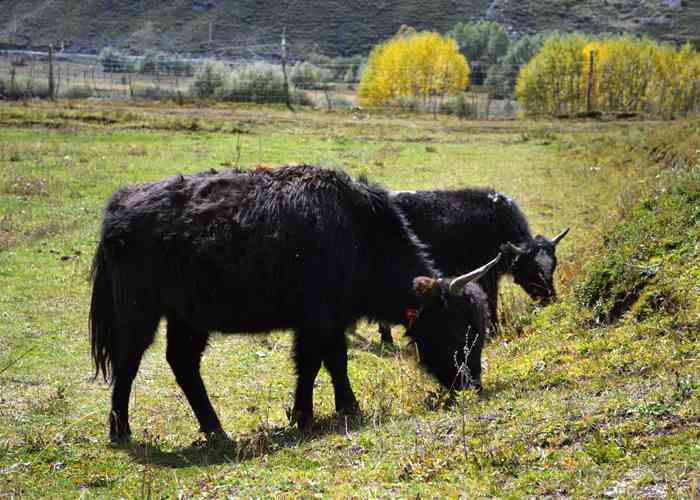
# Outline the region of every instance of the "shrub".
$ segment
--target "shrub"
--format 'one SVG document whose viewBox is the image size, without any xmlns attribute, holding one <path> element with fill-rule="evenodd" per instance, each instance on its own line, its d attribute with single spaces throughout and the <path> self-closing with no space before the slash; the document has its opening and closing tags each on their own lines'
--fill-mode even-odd
<svg viewBox="0 0 700 500">
<path fill-rule="evenodd" d="M 110 47 L 106 47 L 99 53 L 98 60 L 102 66 L 105 73 L 120 73 L 128 70 L 128 62 L 130 58 L 125 54 L 114 48 Z"/>
<path fill-rule="evenodd" d="M 215 94 L 216 98 L 229 101 L 265 103 L 274 103 L 285 102 L 286 98 L 283 73 L 280 66 L 262 62 L 251 63 L 233 69 L 224 79 L 222 86 L 218 88 Z M 292 101 L 305 105 L 308 101 L 301 93 L 289 88 L 290 96 Z"/>
<path fill-rule="evenodd" d="M 30 98 L 50 98 L 49 93 L 48 84 L 45 82 L 39 82 L 29 79 L 25 79 L 21 80 L 13 80 L 9 81 L 0 80 L 0 99 L 13 100 L 18 100 Z"/>
<path fill-rule="evenodd" d="M 456 97 L 444 101 L 440 106 L 440 112 L 443 113 L 456 116 L 463 119 L 473 119 L 478 117 L 477 106 L 473 103 L 467 101 L 466 97 L 463 94 Z"/>
<path fill-rule="evenodd" d="M 210 98 L 215 96 L 222 89 L 225 80 L 230 73 L 230 69 L 223 63 L 219 61 L 209 60 L 204 60 L 196 70 L 190 92 L 194 97 L 203 98 Z"/>
<path fill-rule="evenodd" d="M 293 66 L 290 72 L 290 80 L 297 88 L 308 89 L 321 89 L 326 87 L 325 83 L 332 79 L 332 73 L 330 70 L 324 69 L 307 62 L 303 62 Z"/>
<path fill-rule="evenodd" d="M 158 55 L 156 51 L 152 50 L 148 50 L 140 57 L 138 61 L 137 68 L 138 72 L 144 74 L 154 74 L 157 72 L 158 64 Z"/>
<path fill-rule="evenodd" d="M 161 87 L 157 85 L 141 85 L 137 84 L 132 86 L 131 93 L 132 91 L 132 97 L 149 100 L 178 100 L 182 98 L 181 94 L 177 90 Z"/>
<path fill-rule="evenodd" d="M 61 97 L 69 99 L 85 99 L 91 97 L 93 97 L 94 93 L 93 89 L 87 85 L 75 85 L 68 88 L 61 92 Z"/>
<path fill-rule="evenodd" d="M 461 92 L 468 86 L 469 68 L 466 60 L 460 53 L 455 41 L 433 32 L 417 32 L 406 31 L 373 49 L 368 62 L 367 68 L 362 77 L 358 92 L 361 102 L 367 106 L 389 104 L 401 99 L 421 98 L 425 101 Z"/>
</svg>

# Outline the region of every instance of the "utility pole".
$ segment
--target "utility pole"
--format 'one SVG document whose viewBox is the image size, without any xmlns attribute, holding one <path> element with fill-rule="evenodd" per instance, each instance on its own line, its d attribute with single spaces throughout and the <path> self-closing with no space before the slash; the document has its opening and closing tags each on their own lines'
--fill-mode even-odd
<svg viewBox="0 0 700 500">
<path fill-rule="evenodd" d="M 589 55 L 589 68 L 587 90 L 587 113 L 591 114 L 592 110 L 592 96 L 593 78 L 594 64 L 595 50 L 590 50 Z"/>
<path fill-rule="evenodd" d="M 283 30 L 281 45 L 282 49 L 282 67 L 284 80 L 283 87 L 284 92 L 285 96 L 286 105 L 290 111 L 294 111 L 290 101 L 289 88 L 286 67 L 287 54 L 286 49 L 286 26 Z"/>
<path fill-rule="evenodd" d="M 213 22 L 211 19 L 209 22 L 208 41 L 209 48 L 210 52 L 212 50 L 213 38 Z"/>
</svg>

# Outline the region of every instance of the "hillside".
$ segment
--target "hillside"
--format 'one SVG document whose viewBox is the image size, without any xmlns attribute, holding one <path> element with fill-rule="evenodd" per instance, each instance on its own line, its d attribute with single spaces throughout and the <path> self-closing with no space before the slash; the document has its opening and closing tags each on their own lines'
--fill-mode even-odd
<svg viewBox="0 0 700 500">
<path fill-rule="evenodd" d="M 506 25 L 516 32 L 559 29 L 593 32 L 634 32 L 676 42 L 690 40 L 698 44 L 700 40 L 700 3 L 689 0 L 522 0 L 436 0 L 432 2 L 413 0 L 371 2 L 362 0 L 344 2 L 313 0 L 254 1 L 250 0 L 176 0 L 166 3 L 153 0 L 134 1 L 92 0 L 77 2 L 69 0 L 4 0 L 0 12 L 0 47 L 37 47 L 52 43 L 65 46 L 72 50 L 94 52 L 106 45 L 122 45 L 137 51 L 154 48 L 193 53 L 213 52 L 231 56 L 271 55 L 277 51 L 282 29 L 286 27 L 293 53 L 304 54 L 313 51 L 334 55 L 366 52 L 376 43 L 392 35 L 404 23 L 421 29 L 448 30 L 458 21 L 473 19 L 494 19 Z M 208 44 L 210 21 L 212 28 L 212 44 Z"/>
</svg>

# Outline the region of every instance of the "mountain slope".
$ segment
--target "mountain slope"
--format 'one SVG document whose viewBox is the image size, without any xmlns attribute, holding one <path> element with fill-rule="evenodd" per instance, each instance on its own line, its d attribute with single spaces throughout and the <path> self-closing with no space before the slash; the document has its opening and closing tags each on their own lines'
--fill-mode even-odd
<svg viewBox="0 0 700 500">
<path fill-rule="evenodd" d="M 430 2 L 415 0 L 387 1 L 352 0 L 348 1 L 294 0 L 175 0 L 166 3 L 154 0 L 133 1 L 91 0 L 76 2 L 69 0 L 0 0 L 0 46 L 41 46 L 49 43 L 64 44 L 72 50 L 97 51 L 105 45 L 122 45 L 137 51 L 153 48 L 198 53 L 213 51 L 232 56 L 268 55 L 277 53 L 282 28 L 286 29 L 292 50 L 302 54 L 313 50 L 331 55 L 367 52 L 374 44 L 394 34 L 403 23 L 421 29 L 448 30 L 458 21 L 473 19 L 495 19 L 517 32 L 558 29 L 566 31 L 576 29 L 589 32 L 630 31 L 676 42 L 690 40 L 696 43 L 700 40 L 700 3 L 693 0 L 555 0 L 435 0 Z M 212 44 L 208 43 L 210 22 L 212 29 Z"/>
</svg>

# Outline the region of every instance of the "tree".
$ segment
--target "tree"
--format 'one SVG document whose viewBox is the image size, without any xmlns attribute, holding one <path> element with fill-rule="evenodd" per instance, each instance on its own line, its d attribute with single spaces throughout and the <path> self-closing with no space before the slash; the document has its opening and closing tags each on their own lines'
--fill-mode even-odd
<svg viewBox="0 0 700 500">
<path fill-rule="evenodd" d="M 597 111 L 620 112 L 654 112 L 668 117 L 697 111 L 700 106 L 700 56 L 691 45 L 687 44 L 679 50 L 672 46 L 656 42 L 650 39 L 639 39 L 627 36 L 593 39 L 588 39 L 579 35 L 557 36 L 547 38 L 542 49 L 520 72 L 516 86 L 517 97 L 529 113 L 544 114 L 573 113 L 586 110 L 589 81 L 592 108 Z M 594 55 L 591 75 L 591 54 Z"/>
<path fill-rule="evenodd" d="M 369 106 L 395 103 L 403 98 L 421 98 L 426 102 L 430 99 L 461 93 L 467 86 L 469 81 L 469 66 L 454 40 L 433 32 L 419 32 L 403 29 L 400 33 L 386 42 L 375 47 L 371 52 L 366 69 L 362 75 L 358 93 L 362 103 Z"/>
<path fill-rule="evenodd" d="M 471 62 L 477 61 L 489 64 L 496 64 L 506 53 L 510 44 L 510 39 L 504 27 L 495 22 L 489 21 L 478 21 L 480 22 L 457 23 L 447 35 L 456 40 L 459 46 L 461 53 Z"/>
<path fill-rule="evenodd" d="M 529 62 L 540 50 L 546 38 L 546 34 L 540 33 L 532 35 L 524 35 L 516 41 L 510 44 L 504 56 L 500 59 L 499 63 L 490 67 L 488 73 L 485 84 L 488 89 L 495 95 L 500 97 L 512 95 L 515 89 L 515 85 L 520 68 Z"/>
</svg>

